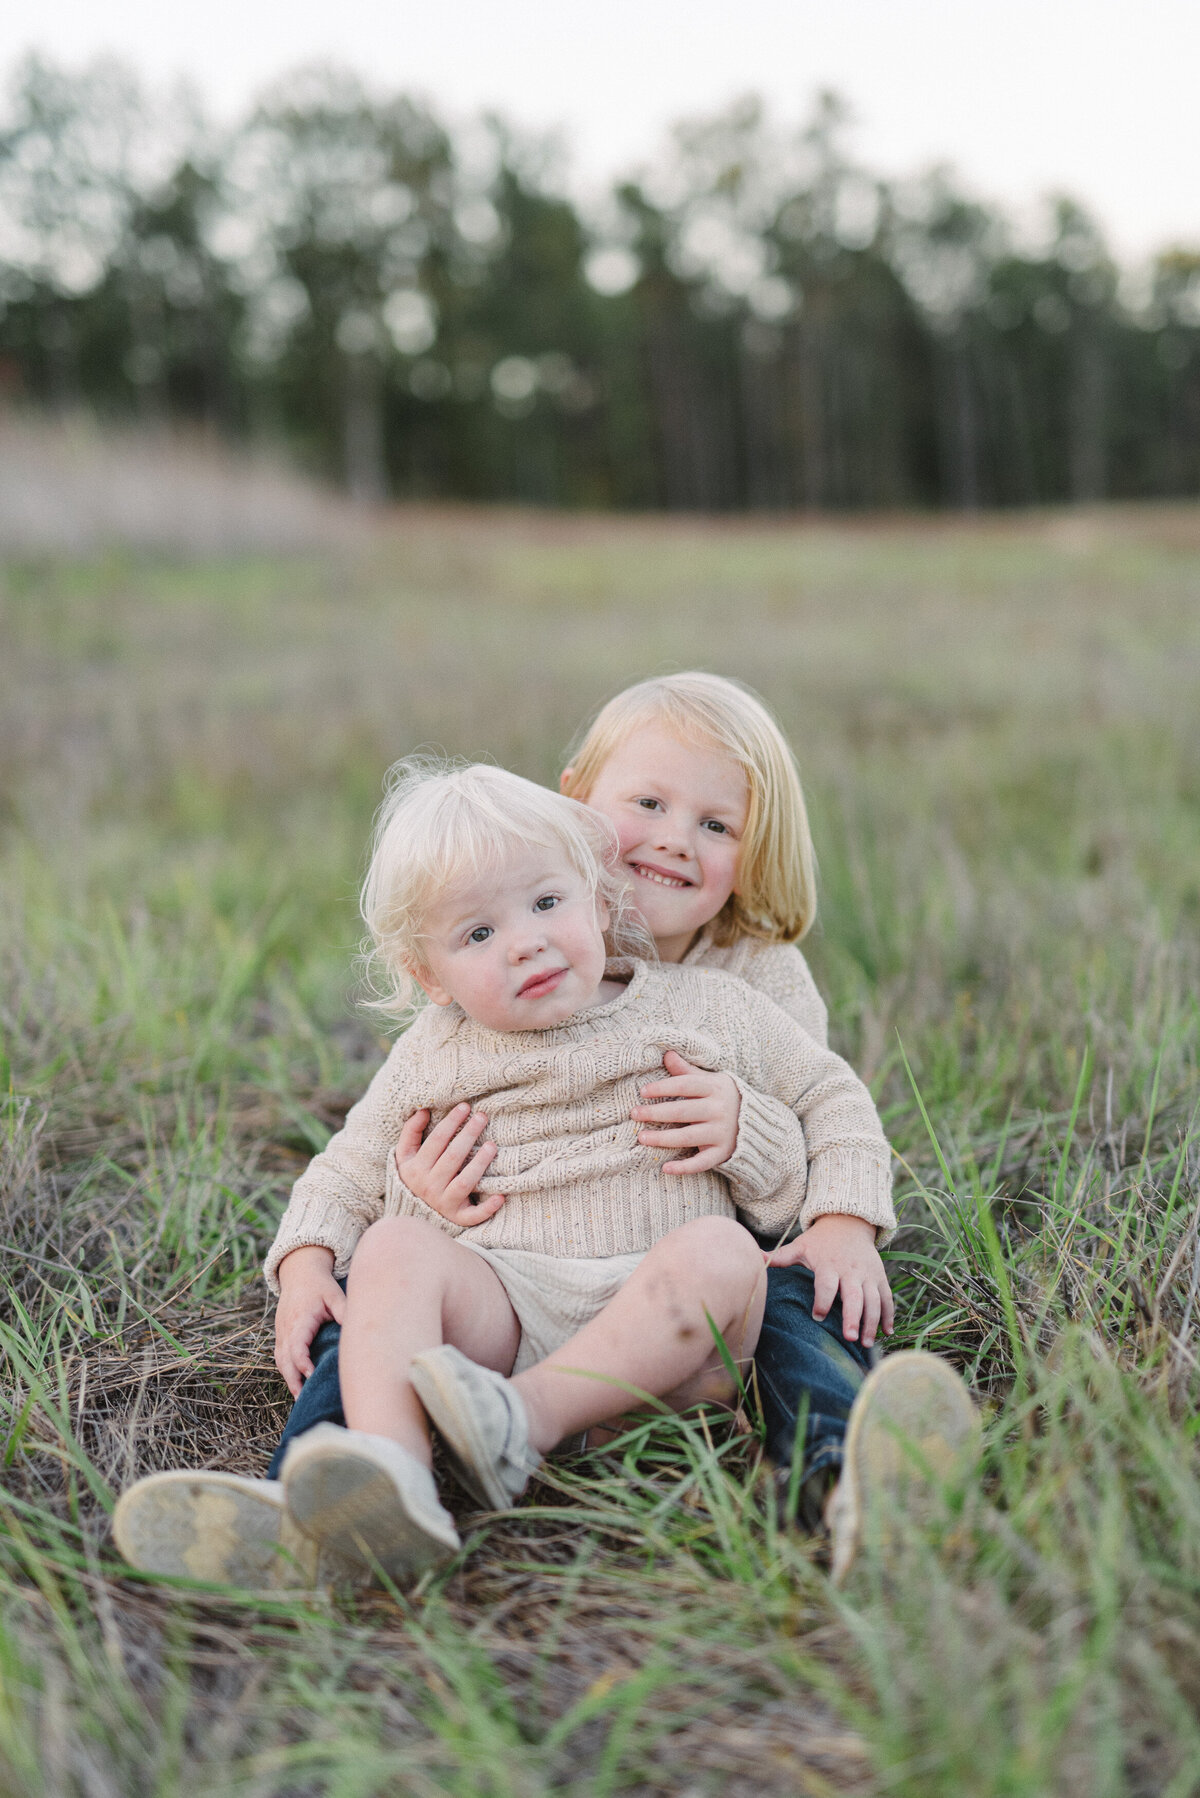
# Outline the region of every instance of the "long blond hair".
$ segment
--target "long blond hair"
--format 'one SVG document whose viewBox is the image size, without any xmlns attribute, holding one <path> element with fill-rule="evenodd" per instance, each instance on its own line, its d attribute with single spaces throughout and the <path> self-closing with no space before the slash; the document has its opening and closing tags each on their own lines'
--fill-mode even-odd
<svg viewBox="0 0 1200 1798">
<path fill-rule="evenodd" d="M 709 744 L 727 753 L 744 772 L 749 788 L 749 810 L 739 852 L 737 887 L 712 924 L 713 942 L 725 946 L 744 936 L 789 943 L 803 937 L 815 919 L 817 906 L 815 858 L 798 768 L 791 747 L 763 701 L 749 688 L 730 678 L 694 671 L 652 678 L 625 689 L 603 706 L 581 740 L 563 779 L 563 792 L 586 803 L 607 760 L 628 734 L 649 723 L 660 724 L 683 742 Z"/>
</svg>

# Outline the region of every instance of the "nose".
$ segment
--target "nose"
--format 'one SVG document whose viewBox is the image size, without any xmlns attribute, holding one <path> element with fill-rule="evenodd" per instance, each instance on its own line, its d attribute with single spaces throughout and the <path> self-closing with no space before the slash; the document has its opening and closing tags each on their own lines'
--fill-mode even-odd
<svg viewBox="0 0 1200 1798">
<path fill-rule="evenodd" d="M 664 853 L 686 858 L 689 852 L 687 836 L 683 825 L 669 817 L 663 816 L 656 820 L 658 826 L 654 834 L 654 847 Z"/>
<path fill-rule="evenodd" d="M 511 937 L 508 949 L 508 957 L 510 964 L 516 966 L 542 952 L 547 947 L 547 939 L 544 931 L 531 923 Z"/>
</svg>

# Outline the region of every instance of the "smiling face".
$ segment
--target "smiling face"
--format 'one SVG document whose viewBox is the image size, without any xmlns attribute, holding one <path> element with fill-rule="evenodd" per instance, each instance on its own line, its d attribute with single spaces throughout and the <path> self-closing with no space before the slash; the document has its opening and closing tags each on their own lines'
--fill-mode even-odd
<svg viewBox="0 0 1200 1798">
<path fill-rule="evenodd" d="M 701 929 L 719 913 L 735 889 L 738 857 L 749 808 L 749 788 L 743 768 L 723 749 L 701 742 L 685 743 L 660 725 L 646 724 L 631 733 L 603 765 L 585 801 L 608 817 L 618 833 L 621 864 L 630 880 L 635 903 L 653 935 L 662 961 L 680 961 Z"/>
<path fill-rule="evenodd" d="M 499 1031 L 549 1029 L 598 1001 L 606 958 L 603 931 L 608 922 L 607 909 L 565 859 L 542 847 L 533 847 L 510 858 L 494 876 L 455 888 L 426 919 L 424 942 L 425 967 L 412 972 L 434 1003 L 444 1006 L 456 1000 L 476 1022 Z"/>
</svg>

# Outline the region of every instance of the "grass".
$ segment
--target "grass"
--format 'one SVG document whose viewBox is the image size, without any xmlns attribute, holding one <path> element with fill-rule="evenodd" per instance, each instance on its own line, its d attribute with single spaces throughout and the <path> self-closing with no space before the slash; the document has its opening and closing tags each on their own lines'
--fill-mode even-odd
<svg viewBox="0 0 1200 1798">
<path fill-rule="evenodd" d="M 0 1192 L 6 1249 L 0 1307 L 0 1790 L 6 1798 L 206 1797 L 842 1793 L 1033 1798 L 1200 1792 L 1200 1153 L 1197 1058 L 1200 981 L 1200 510 L 1166 508 L 959 524 L 732 525 L 429 511 L 305 555 L 26 557 L 0 571 Z M 273 1599 L 146 1581 L 119 1564 L 106 1531 L 114 1494 L 139 1471 L 189 1462 L 260 1473 L 286 1412 L 257 1265 L 294 1176 L 365 1084 L 382 1045 L 352 998 L 355 884 L 383 768 L 398 754 L 430 743 L 553 779 L 573 732 L 599 699 L 646 670 L 697 663 L 748 678 L 776 705 L 800 751 L 822 868 L 822 922 L 808 946 L 838 1045 L 870 1079 L 895 1146 L 904 1229 L 891 1260 L 904 1341 L 952 1356 L 987 1407 L 985 1476 L 936 1531 L 906 1530 L 892 1562 L 834 1593 L 815 1545 L 778 1527 L 752 1439 L 660 1422 L 631 1431 L 615 1460 L 561 1463 L 512 1516 L 463 1516 L 466 1553 L 416 1595 Z"/>
</svg>

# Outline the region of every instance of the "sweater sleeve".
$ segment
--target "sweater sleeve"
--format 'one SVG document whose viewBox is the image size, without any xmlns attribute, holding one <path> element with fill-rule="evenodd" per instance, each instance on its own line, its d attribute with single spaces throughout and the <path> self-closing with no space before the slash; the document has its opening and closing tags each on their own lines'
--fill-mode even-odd
<svg viewBox="0 0 1200 1798">
<path fill-rule="evenodd" d="M 802 952 L 796 944 L 756 943 L 749 947 L 741 973 L 748 984 L 769 998 L 821 1046 L 828 1046 L 828 1016 L 826 1007 Z"/>
<path fill-rule="evenodd" d="M 792 1223 L 802 1201 L 808 1160 L 802 1125 L 789 1106 L 734 1075 L 741 1099 L 735 1153 L 719 1170 L 729 1179 L 739 1206 L 754 1227 L 755 1206 L 777 1193 L 785 1176 L 795 1200 Z M 728 950 L 706 948 L 702 941 L 692 965 L 713 968 L 735 976 L 772 1001 L 822 1047 L 827 1046 L 827 1011 L 802 952 L 795 944 L 768 943 L 745 939 Z"/>
<path fill-rule="evenodd" d="M 884 1246 L 895 1233 L 896 1222 L 891 1199 L 891 1153 L 868 1089 L 846 1062 L 816 1041 L 762 994 L 743 988 L 735 1054 L 740 1065 L 730 1070 L 740 1079 L 744 1106 L 752 1100 L 746 1124 L 747 1154 L 742 1156 L 742 1120 L 736 1156 L 720 1170 L 730 1179 L 735 1201 L 760 1231 L 784 1233 L 797 1221 L 803 1230 L 822 1215 L 835 1213 L 862 1217 L 876 1228 L 878 1246 Z M 786 1106 L 800 1127 L 787 1136 L 771 1135 L 775 1114 L 761 1110 L 756 1098 L 770 1098 Z M 766 1148 L 755 1173 L 749 1146 L 752 1131 Z M 763 1190 L 768 1169 L 774 1172 L 774 1190 Z M 748 1179 L 739 1164 L 739 1156 L 752 1171 Z"/>
<path fill-rule="evenodd" d="M 418 1105 L 412 1076 L 415 1042 L 421 1035 L 420 1019 L 397 1041 L 360 1101 L 349 1111 L 343 1127 L 311 1162 L 296 1182 L 263 1269 L 270 1291 L 279 1295 L 278 1267 L 295 1248 L 316 1245 L 332 1250 L 335 1276 L 344 1276 L 356 1244 L 367 1227 L 382 1215 L 388 1159 L 405 1120 Z"/>
</svg>

